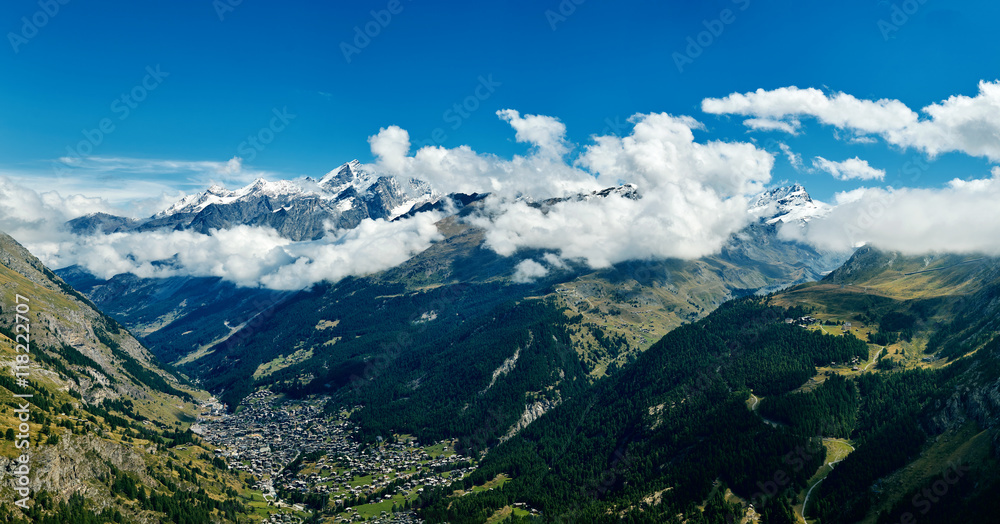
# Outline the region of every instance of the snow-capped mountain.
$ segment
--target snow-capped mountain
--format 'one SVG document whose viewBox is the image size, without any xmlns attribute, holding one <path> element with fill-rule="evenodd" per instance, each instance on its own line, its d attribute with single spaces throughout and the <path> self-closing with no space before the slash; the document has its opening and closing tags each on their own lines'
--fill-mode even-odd
<svg viewBox="0 0 1000 524">
<path fill-rule="evenodd" d="M 272 198 L 291 197 L 306 193 L 300 185 L 292 181 L 284 180 L 273 182 L 258 178 L 255 182 L 240 189 L 231 191 L 219 185 L 214 185 L 210 187 L 203 193 L 186 196 L 167 209 L 159 212 L 152 218 L 163 218 L 177 214 L 199 213 L 210 205 L 226 205 L 262 196 L 267 196 Z"/>
<path fill-rule="evenodd" d="M 108 215 L 79 218 L 72 225 L 84 235 L 98 232 L 185 229 L 197 231 L 241 225 L 266 225 L 293 239 L 314 239 L 328 231 L 327 223 L 348 229 L 367 217 L 400 220 L 432 210 L 461 216 L 479 209 L 489 212 L 489 206 L 474 206 L 485 194 L 437 194 L 421 181 L 400 182 L 374 173 L 355 161 L 336 168 L 318 180 L 306 178 L 288 182 L 259 181 L 234 191 L 217 186 L 182 200 L 144 221 L 130 221 Z M 778 225 L 821 215 L 829 206 L 813 201 L 800 185 L 771 190 L 752 199 L 755 220 L 729 238 L 719 253 L 696 260 L 643 261 L 640 269 L 628 262 L 598 272 L 576 263 L 550 272 L 549 284 L 565 277 L 567 283 L 586 277 L 575 291 L 586 297 L 600 288 L 614 296 L 623 282 L 637 279 L 636 293 L 654 293 L 657 303 L 670 305 L 662 314 L 677 319 L 692 320 L 730 296 L 759 290 L 766 292 L 819 278 L 845 261 L 850 253 L 821 253 L 811 246 L 779 238 Z M 166 360 L 173 362 L 199 350 L 206 342 L 226 340 L 233 333 L 232 326 L 241 326 L 262 312 L 260 304 L 275 304 L 296 294 L 257 288 L 242 288 L 216 277 L 143 278 L 125 273 L 103 281 L 78 266 L 56 272 L 136 332 Z M 502 257 L 486 246 L 484 232 L 471 221 L 450 219 L 440 229 L 445 239 L 377 278 L 409 287 L 458 282 L 503 282 L 503 275 L 513 275 L 522 256 Z M 560 202 L 608 198 L 641 199 L 639 187 L 628 184 L 528 204 L 545 211 Z M 691 292 L 684 282 L 695 283 L 712 292 Z"/>
<path fill-rule="evenodd" d="M 68 222 L 72 232 L 81 233 L 162 230 L 191 230 L 207 233 L 212 229 L 224 229 L 239 225 L 272 227 L 287 238 L 297 241 L 322 238 L 330 229 L 351 229 L 367 218 L 392 220 L 437 199 L 438 195 L 425 182 L 414 179 L 401 183 L 392 177 L 380 175 L 354 160 L 331 171 L 318 181 L 309 177 L 293 180 L 270 181 L 259 179 L 242 188 L 230 190 L 215 184 L 203 192 L 185 197 L 164 210 L 145 220 L 131 221 L 109 215 L 89 215 Z"/>
<path fill-rule="evenodd" d="M 824 216 L 830 212 L 832 206 L 812 199 L 803 186 L 799 184 L 794 184 L 765 191 L 752 200 L 749 209 L 750 214 L 760 217 L 760 220 L 767 224 L 785 223 L 799 221 L 805 223 L 815 218 Z"/>
</svg>

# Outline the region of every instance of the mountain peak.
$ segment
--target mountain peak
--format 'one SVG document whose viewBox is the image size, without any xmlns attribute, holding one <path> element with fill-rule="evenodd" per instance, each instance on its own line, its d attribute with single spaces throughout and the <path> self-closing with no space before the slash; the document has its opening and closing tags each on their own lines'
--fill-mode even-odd
<svg viewBox="0 0 1000 524">
<path fill-rule="evenodd" d="M 764 192 L 753 199 L 749 207 L 749 212 L 754 215 L 759 216 L 764 223 L 771 224 L 799 221 L 803 223 L 817 217 L 825 216 L 832 208 L 827 204 L 813 200 L 804 187 L 797 183 L 791 185 L 774 188 Z"/>
<path fill-rule="evenodd" d="M 307 177 L 290 180 L 267 180 L 261 177 L 238 189 L 231 190 L 216 184 L 201 192 L 186 196 L 141 224 L 110 224 L 108 220 L 102 220 L 103 229 L 88 224 L 77 224 L 77 229 L 87 232 L 107 229 L 111 226 L 119 230 L 130 226 L 152 228 L 191 228 L 204 231 L 223 228 L 238 224 L 273 227 L 282 234 L 296 240 L 319 238 L 325 234 L 330 223 L 336 229 L 353 229 L 364 219 L 395 218 L 438 197 L 426 182 L 414 179 L 402 181 L 380 174 L 355 159 L 330 171 L 318 181 Z"/>
<path fill-rule="evenodd" d="M 350 184 L 360 191 L 364 191 L 374 183 L 378 178 L 376 174 L 364 169 L 360 161 L 355 159 L 342 165 L 323 176 L 318 184 L 325 190 L 340 190 L 345 189 Z"/>
</svg>

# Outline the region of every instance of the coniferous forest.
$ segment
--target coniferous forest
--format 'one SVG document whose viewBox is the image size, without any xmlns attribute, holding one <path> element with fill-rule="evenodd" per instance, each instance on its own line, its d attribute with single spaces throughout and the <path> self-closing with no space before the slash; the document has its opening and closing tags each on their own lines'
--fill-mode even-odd
<svg viewBox="0 0 1000 524">
<path fill-rule="evenodd" d="M 857 338 L 828 336 L 783 322 L 787 312 L 769 305 L 766 298 L 749 298 L 728 302 L 704 320 L 675 329 L 645 353 L 624 374 L 604 380 L 494 449 L 465 484 L 480 484 L 502 473 L 515 478 L 500 491 L 452 499 L 444 497 L 446 489 L 422 497 L 423 515 L 431 522 L 482 522 L 497 508 L 515 501 L 525 501 L 549 515 L 569 515 L 571 521 L 618 522 L 665 522 L 680 516 L 724 523 L 730 512 L 717 495 L 727 489 L 756 504 L 768 522 L 791 522 L 790 500 L 824 461 L 823 433 L 813 431 L 834 421 L 850 426 L 859 402 L 853 387 L 841 381 L 831 383 L 809 401 L 817 406 L 797 423 L 772 427 L 746 406 L 751 390 L 785 394 L 802 384 L 820 363 L 868 357 L 868 346 Z M 704 515 L 695 506 L 714 501 Z M 656 500 L 647 499 L 651 491 L 659 494 Z"/>
</svg>

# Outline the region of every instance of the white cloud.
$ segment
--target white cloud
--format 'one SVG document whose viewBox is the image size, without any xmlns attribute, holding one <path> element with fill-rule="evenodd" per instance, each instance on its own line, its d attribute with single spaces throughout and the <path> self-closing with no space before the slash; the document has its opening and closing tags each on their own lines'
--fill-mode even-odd
<svg viewBox="0 0 1000 524">
<path fill-rule="evenodd" d="M 515 272 L 513 276 L 514 282 L 521 283 L 529 283 L 548 275 L 548 269 L 540 263 L 530 259 L 526 259 L 515 266 Z"/>
<path fill-rule="evenodd" d="M 291 290 L 299 289 L 324 280 L 336 281 L 349 276 L 366 275 L 394 267 L 442 238 L 434 223 L 442 217 L 436 213 L 423 213 L 402 221 L 366 220 L 353 230 L 331 232 L 320 241 L 292 242 L 269 228 L 243 226 L 213 231 L 208 235 L 190 231 L 147 231 L 88 236 L 78 236 L 66 231 L 64 221 L 87 212 L 114 212 L 104 201 L 80 196 L 62 197 L 54 192 L 41 194 L 0 177 L 0 229 L 14 237 L 50 267 L 59 268 L 77 264 L 103 279 L 122 273 L 131 273 L 144 278 L 177 276 L 216 276 L 243 286 Z"/>
<path fill-rule="evenodd" d="M 79 237 L 68 235 L 55 242 L 30 245 L 36 255 L 55 267 L 78 264 L 102 279 L 123 273 L 131 273 L 144 278 L 177 276 L 216 276 L 243 286 L 290 290 L 300 289 L 324 280 L 335 282 L 349 276 L 362 276 L 394 267 L 442 238 L 433 222 L 441 217 L 433 213 L 425 213 L 404 221 L 365 220 L 355 229 L 333 233 L 318 241 L 292 242 L 270 228 L 243 226 L 211 231 L 208 235 L 190 231 L 146 231 Z M 166 259 L 170 264 L 159 264 Z"/>
<path fill-rule="evenodd" d="M 369 138 L 369 142 L 372 152 L 376 157 L 377 161 L 389 171 L 395 173 L 403 170 L 405 166 L 405 158 L 411 148 L 408 132 L 397 126 L 390 126 L 386 128 L 381 128 L 378 134 Z"/>
<path fill-rule="evenodd" d="M 529 143 L 536 147 L 541 154 L 553 157 L 561 157 L 569 151 L 565 138 L 566 129 L 564 124 L 552 117 L 541 115 L 526 115 L 522 118 L 517 110 L 510 109 L 497 111 L 497 115 L 503 120 L 509 123 L 516 131 L 515 139 L 519 142 Z"/>
<path fill-rule="evenodd" d="M 735 114 L 791 123 L 800 117 L 811 116 L 826 124 L 842 128 L 856 129 L 863 132 L 876 133 L 892 128 L 901 128 L 917 122 L 917 115 L 900 101 L 885 99 L 875 101 L 858 99 L 849 94 L 837 93 L 829 97 L 820 90 L 814 88 L 802 89 L 792 86 L 766 91 L 762 89 L 744 94 L 734 93 L 720 99 L 709 98 L 702 101 L 702 111 L 714 114 Z"/>
<path fill-rule="evenodd" d="M 418 178 L 429 182 L 440 192 L 490 192 L 482 213 L 466 219 L 484 228 L 487 247 L 506 257 L 524 249 L 544 249 L 549 253 L 540 260 L 520 263 L 516 278 L 530 279 L 564 267 L 571 258 L 599 268 L 630 259 L 667 258 L 695 258 L 718 251 L 731 234 L 749 223 L 748 199 L 768 182 L 775 157 L 749 143 L 695 140 L 695 131 L 704 127 L 691 117 L 640 113 L 629 120 L 634 127 L 627 136 L 595 136 L 572 165 L 562 156 L 575 147 L 565 141 L 565 126 L 552 117 L 503 111 L 498 115 L 512 125 L 518 140 L 533 144 L 529 154 L 508 159 L 475 152 L 470 147 L 424 147 L 411 154 L 408 132 L 396 126 L 385 127 L 369 140 L 378 170 L 403 178 Z M 244 285 L 293 290 L 316 282 L 372 273 L 398 265 L 441 238 L 434 223 L 441 216 L 428 212 L 400 222 L 366 221 L 354 230 L 332 232 L 318 242 L 291 242 L 269 229 L 241 226 L 204 235 L 188 231 L 158 231 L 79 237 L 67 233 L 61 224 L 73 214 L 103 208 L 104 202 L 50 195 L 48 203 L 35 192 L 21 188 L 27 196 L 11 195 L 7 202 L 34 197 L 36 217 L 7 205 L 0 226 L 19 225 L 29 248 L 55 268 L 78 263 L 103 278 L 128 271 L 144 277 L 180 275 L 217 276 Z M 195 170 L 192 176 L 244 176 L 247 172 L 239 161 L 192 163 L 91 157 L 88 169 L 111 173 Z M 592 192 L 625 183 L 635 184 L 632 195 L 586 196 Z M 535 203 L 556 197 L 566 197 L 539 207 Z"/>
<path fill-rule="evenodd" d="M 497 196 L 512 197 L 520 196 L 542 199 L 596 190 L 602 188 L 591 174 L 568 165 L 552 151 L 555 145 L 538 146 L 527 156 L 516 155 L 509 160 L 488 154 L 481 154 L 464 145 L 454 148 L 435 146 L 425 146 L 409 157 L 409 133 L 396 126 L 390 126 L 369 139 L 376 162 L 373 168 L 402 179 L 413 178 L 424 180 L 441 192 L 479 193 L 489 192 Z"/>
<path fill-rule="evenodd" d="M 868 135 L 878 135 L 892 145 L 920 150 L 931 156 L 955 151 L 1000 162 L 1000 81 L 990 82 L 980 81 L 978 94 L 973 97 L 958 95 L 922 108 L 923 117 L 898 100 L 889 99 L 865 100 L 843 93 L 828 95 L 815 88 L 803 89 L 792 86 L 766 91 L 762 89 L 746 93 L 734 93 L 722 98 L 709 98 L 702 101 L 702 111 L 715 114 L 733 114 L 753 117 L 746 122 L 749 127 L 795 132 L 802 117 L 813 117 L 822 123 L 850 131 L 856 135 L 850 140 L 863 142 L 869 139 Z"/>
<path fill-rule="evenodd" d="M 269 180 L 289 177 L 275 172 L 247 169 L 238 156 L 226 161 L 187 161 L 177 160 L 95 156 L 91 157 L 68 157 L 53 161 L 18 167 L 14 169 L 4 168 L 0 173 L 12 182 L 41 194 L 57 191 L 61 195 L 72 195 L 105 203 L 101 209 L 82 208 L 80 213 L 67 217 L 71 218 L 95 211 L 102 211 L 136 218 L 149 216 L 163 209 L 189 193 L 202 190 L 213 183 L 226 186 L 245 185 L 260 177 Z"/>
<path fill-rule="evenodd" d="M 535 145 L 530 154 L 509 159 L 478 153 L 466 146 L 451 148 L 425 146 L 409 156 L 400 144 L 408 143 L 408 134 L 400 128 L 387 128 L 371 139 L 378 167 L 403 178 L 417 178 L 428 181 L 441 192 L 491 192 L 483 213 L 467 219 L 486 230 L 486 246 L 507 257 L 522 249 L 548 249 L 564 259 L 579 259 L 593 267 L 603 267 L 626 260 L 669 257 L 694 258 L 716 252 L 732 233 L 747 225 L 747 197 L 760 191 L 769 179 L 774 157 L 748 143 L 714 141 L 703 143 L 695 142 L 694 131 L 704 127 L 692 117 L 663 114 L 638 114 L 629 119 L 634 129 L 626 136 L 594 136 L 572 166 L 558 155 L 572 147 L 564 141 L 565 127 L 552 118 L 536 115 L 521 118 L 517 112 L 501 111 L 499 116 L 510 123 L 521 139 Z M 581 200 L 573 197 L 626 183 L 636 184 L 638 200 L 615 195 Z M 540 209 L 530 204 L 555 197 L 571 197 Z"/>
<path fill-rule="evenodd" d="M 852 203 L 857 201 L 864 197 L 865 192 L 869 189 L 862 187 L 853 190 L 835 193 L 835 201 L 836 205 L 840 205 Z"/>
<path fill-rule="evenodd" d="M 11 178 L 0 176 L 0 229 L 22 242 L 49 242 L 59 237 L 63 224 L 68 220 L 88 213 L 101 212 L 111 213 L 118 210 L 104 199 L 75 194 L 65 197 L 55 190 L 39 193 L 20 184 Z"/>
<path fill-rule="evenodd" d="M 550 266 L 555 269 L 566 269 L 568 266 L 564 260 L 563 260 L 557 255 L 553 253 L 547 253 L 543 256 L 543 260 Z"/>
<path fill-rule="evenodd" d="M 1000 169 L 994 168 L 992 178 L 968 180 L 953 180 L 944 187 L 933 189 L 898 189 L 864 188 L 836 195 L 837 205 L 827 217 L 814 219 L 804 227 L 784 227 L 780 233 L 784 238 L 807 242 L 823 249 L 844 250 L 864 244 L 914 255 L 932 252 L 1000 254 L 1000 206 L 995 205 L 1000 199 Z"/>
<path fill-rule="evenodd" d="M 752 129 L 760 131 L 782 131 L 789 134 L 796 135 L 800 131 L 801 123 L 796 119 L 790 119 L 787 121 L 764 118 L 751 118 L 744 120 L 743 124 Z"/>
<path fill-rule="evenodd" d="M 633 130 L 627 137 L 605 136 L 594 138 L 595 143 L 587 147 L 576 163 L 595 175 L 604 187 L 626 182 L 636 184 L 640 198 L 632 199 L 615 194 L 602 198 L 561 201 L 541 210 L 523 201 L 491 200 L 487 216 L 473 219 L 474 223 L 486 229 L 486 245 L 505 257 L 523 248 L 552 249 L 565 259 L 580 259 L 592 267 L 604 267 L 629 259 L 668 258 L 695 258 L 716 252 L 732 233 L 745 226 L 748 220 L 746 196 L 761 190 L 769 178 L 774 159 L 770 154 L 746 143 L 711 142 L 703 144 L 694 141 L 693 129 L 701 128 L 701 124 L 689 117 L 675 117 L 665 113 L 632 116 Z"/>
<path fill-rule="evenodd" d="M 296 261 L 292 264 L 283 266 L 261 278 L 261 282 L 264 286 L 277 289 L 297 289 L 319 281 L 337 281 L 348 276 L 362 276 L 392 268 L 406 261 L 414 255 L 427 249 L 432 243 L 444 239 L 434 223 L 442 218 L 438 213 L 421 213 L 409 219 L 395 222 L 366 220 L 357 227 L 337 235 L 328 241 L 296 243 L 284 250 Z"/>
<path fill-rule="evenodd" d="M 196 161 L 123 157 L 93 157 L 66 157 L 58 159 L 54 169 L 60 176 L 76 178 L 86 177 L 95 178 L 121 178 L 139 175 L 147 175 L 159 178 L 169 176 L 176 179 L 181 174 L 187 183 L 200 186 L 206 183 L 215 182 L 230 184 L 239 183 L 247 183 L 258 178 L 274 178 L 281 175 L 270 172 L 244 169 L 241 158 L 234 157 L 227 161 Z"/>
<path fill-rule="evenodd" d="M 801 155 L 792 151 L 790 147 L 786 143 L 779 142 L 778 145 L 781 150 L 786 157 L 789 163 L 797 170 L 802 170 L 804 166 Z"/>
<path fill-rule="evenodd" d="M 818 156 L 813 161 L 814 168 L 827 172 L 839 180 L 849 180 L 853 179 L 866 180 L 882 180 L 885 176 L 885 171 L 871 167 L 867 161 L 856 157 L 839 162 L 829 160 Z"/>
<path fill-rule="evenodd" d="M 228 161 L 227 161 L 220 171 L 225 174 L 231 175 L 243 172 L 242 158 L 238 156 L 235 156 Z"/>
</svg>

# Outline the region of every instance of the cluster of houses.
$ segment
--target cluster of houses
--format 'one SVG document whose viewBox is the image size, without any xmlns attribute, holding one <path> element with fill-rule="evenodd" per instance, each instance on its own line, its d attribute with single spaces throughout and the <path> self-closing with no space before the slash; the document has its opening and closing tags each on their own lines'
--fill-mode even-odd
<svg viewBox="0 0 1000 524">
<path fill-rule="evenodd" d="M 410 497 L 423 492 L 424 488 L 447 485 L 474 471 L 474 466 L 459 467 L 459 462 L 464 463 L 470 460 L 458 454 L 433 458 L 417 445 L 406 443 L 387 443 L 361 452 L 330 454 L 319 458 L 309 473 L 294 473 L 288 470 L 281 472 L 274 482 L 286 487 L 305 493 L 324 493 L 333 496 L 332 503 L 338 506 L 344 506 L 347 500 L 361 496 L 370 497 L 376 495 L 389 501 L 395 493 Z M 366 483 L 357 485 L 356 479 L 371 478 Z M 439 443 L 447 450 L 448 443 Z M 386 488 L 395 483 L 392 490 Z"/>
<path fill-rule="evenodd" d="M 262 390 L 246 397 L 235 414 L 228 414 L 224 406 L 212 399 L 203 405 L 203 413 L 191 428 L 214 447 L 216 455 L 225 459 L 231 469 L 241 470 L 253 475 L 266 498 L 278 506 L 288 506 L 276 498 L 278 488 L 306 493 L 326 494 L 339 513 L 336 522 L 351 522 L 363 519 L 356 509 L 348 507 L 348 502 L 364 495 L 371 503 L 401 495 L 411 498 L 431 487 L 450 484 L 475 470 L 470 458 L 454 452 L 453 442 L 441 442 L 437 444 L 444 452 L 434 457 L 412 439 L 402 442 L 382 442 L 378 445 L 365 447 L 351 437 L 357 429 L 346 413 L 330 414 L 324 412 L 325 399 L 285 400 L 278 402 L 273 392 Z M 369 522 L 398 523 L 416 523 L 420 520 L 411 512 L 405 511 L 372 518 Z M 317 460 L 301 468 L 285 469 L 302 454 L 321 452 Z M 296 521 L 294 516 L 273 515 L 264 522 L 282 523 Z"/>
<path fill-rule="evenodd" d="M 296 515 L 287 513 L 276 513 L 268 516 L 261 524 L 300 524 L 304 522 L 302 518 Z"/>
<path fill-rule="evenodd" d="M 217 448 L 216 453 L 227 461 L 230 468 L 245 471 L 262 480 L 276 475 L 300 454 L 322 450 L 327 453 L 352 452 L 351 442 L 346 438 L 355 429 L 346 420 L 332 421 L 324 420 L 323 401 L 308 401 L 285 404 L 279 407 L 272 406 L 274 396 L 269 390 L 261 390 L 247 397 L 236 414 L 230 415 L 213 401 L 207 404 L 208 413 L 200 417 L 192 429 Z"/>
</svg>

